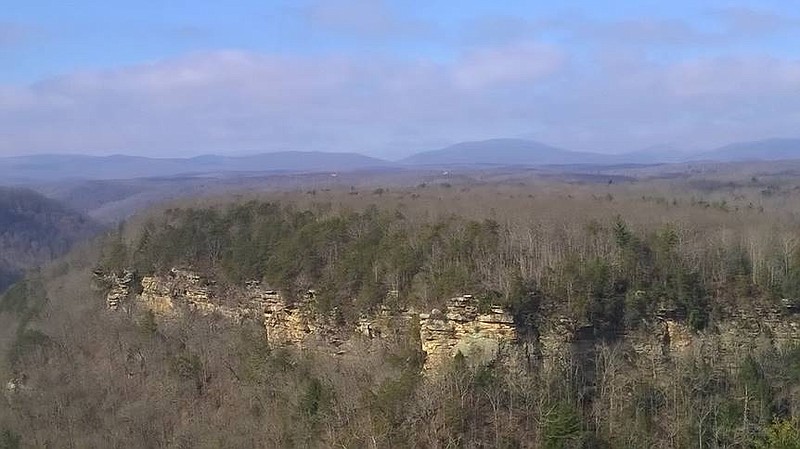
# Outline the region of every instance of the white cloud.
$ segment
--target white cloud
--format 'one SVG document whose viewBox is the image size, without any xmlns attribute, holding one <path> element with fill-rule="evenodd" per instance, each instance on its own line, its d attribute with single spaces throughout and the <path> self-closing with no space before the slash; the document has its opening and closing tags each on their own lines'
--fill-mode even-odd
<svg viewBox="0 0 800 449">
<path fill-rule="evenodd" d="M 113 70 L 74 73 L 24 87 L 0 86 L 0 154 L 44 152 L 130 153 L 156 155 L 238 151 L 269 151 L 293 149 L 359 151 L 381 156 L 398 156 L 459 140 L 528 135 L 551 143 L 580 149 L 627 150 L 669 141 L 708 147 L 733 140 L 796 134 L 800 97 L 800 61 L 765 56 L 687 59 L 672 63 L 655 63 L 638 54 L 576 64 L 562 48 L 528 41 L 491 48 L 474 49 L 449 63 L 398 59 L 369 59 L 350 56 L 290 57 L 239 51 L 208 52 Z"/>
<path fill-rule="evenodd" d="M 454 82 L 460 87 L 471 89 L 477 89 L 489 87 L 500 84 L 515 83 L 526 83 L 535 82 L 556 72 L 563 67 L 566 57 L 562 52 L 553 46 L 532 42 L 525 42 L 498 48 L 484 48 L 475 50 L 466 54 L 459 62 L 454 71 Z"/>
<path fill-rule="evenodd" d="M 667 83 L 671 91 L 676 95 L 683 98 L 694 97 L 702 97 L 719 99 L 726 98 L 751 98 L 766 101 L 768 96 L 792 96 L 800 92 L 800 61 L 779 59 L 772 57 L 759 56 L 755 57 L 735 57 L 698 59 L 682 62 L 671 67 L 667 75 Z"/>
</svg>

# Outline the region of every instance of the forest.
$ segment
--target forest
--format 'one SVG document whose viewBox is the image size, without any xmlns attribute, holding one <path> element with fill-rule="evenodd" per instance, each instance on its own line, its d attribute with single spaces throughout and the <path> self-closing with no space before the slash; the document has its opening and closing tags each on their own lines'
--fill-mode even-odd
<svg viewBox="0 0 800 449">
<path fill-rule="evenodd" d="M 779 310 L 788 317 L 800 307 L 800 223 L 797 179 L 748 177 L 733 179 L 673 179 L 623 183 L 509 182 L 505 183 L 429 182 L 412 187 L 379 186 L 305 190 L 186 199 L 151 208 L 17 283 L 0 299 L 0 343 L 4 352 L 0 378 L 9 379 L 0 413 L 0 447 L 244 447 L 800 448 L 800 347 L 755 343 L 736 352 L 734 361 L 698 352 L 671 359 L 666 372 L 645 369 L 630 359 L 625 347 L 628 334 L 644 332 L 668 310 L 699 338 L 713 334 L 737 311 Z M 436 374 L 421 371 L 424 358 L 411 338 L 395 338 L 341 358 L 313 348 L 274 347 L 265 343 L 260 324 L 197 315 L 175 322 L 158 321 L 146 313 L 106 311 L 100 293 L 91 289 L 91 272 L 131 269 L 140 275 L 164 274 L 174 267 L 189 267 L 214 281 L 219 290 L 257 280 L 292 299 L 313 288 L 318 293 L 313 305 L 319 314 L 335 314 L 341 326 L 350 326 L 363 314 L 386 306 L 430 310 L 456 295 L 472 294 L 482 306 L 501 305 L 512 312 L 517 326 L 538 333 L 530 318 L 560 316 L 591 330 L 594 349 L 590 360 L 574 357 L 562 365 L 536 361 L 522 368 L 499 359 L 475 366 L 457 355 Z"/>
<path fill-rule="evenodd" d="M 22 276 L 26 269 L 45 263 L 65 253 L 72 245 L 93 235 L 101 230 L 101 226 L 85 216 L 69 208 L 30 189 L 0 187 L 0 292 L 2 292 Z"/>
</svg>

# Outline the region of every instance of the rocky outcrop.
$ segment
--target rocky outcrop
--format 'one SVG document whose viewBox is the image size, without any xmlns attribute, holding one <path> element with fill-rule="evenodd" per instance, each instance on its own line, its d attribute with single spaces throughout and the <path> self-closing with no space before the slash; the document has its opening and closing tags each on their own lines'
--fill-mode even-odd
<svg viewBox="0 0 800 449">
<path fill-rule="evenodd" d="M 289 301 L 278 292 L 253 281 L 240 288 L 223 290 L 190 270 L 174 268 L 162 276 L 146 276 L 139 279 L 129 270 L 120 275 L 96 273 L 96 283 L 104 286 L 106 306 L 113 310 L 132 304 L 152 312 L 161 319 L 175 319 L 190 313 L 217 315 L 234 322 L 251 319 L 263 322 L 267 345 L 313 346 L 330 349 L 333 354 L 345 354 L 353 341 L 371 341 L 384 342 L 397 337 L 414 339 L 426 356 L 425 369 L 435 370 L 460 353 L 469 364 L 485 364 L 502 357 L 506 360 L 519 360 L 520 355 L 546 369 L 563 367 L 576 362 L 585 364 L 589 371 L 600 344 L 622 345 L 634 366 L 651 370 L 656 377 L 671 364 L 687 356 L 696 356 L 730 366 L 737 363 L 743 353 L 763 345 L 784 348 L 800 343 L 800 313 L 790 307 L 729 311 L 716 319 L 713 326 L 701 332 L 694 332 L 680 314 L 673 310 L 661 310 L 652 320 L 613 336 L 601 335 L 592 327 L 551 311 L 538 313 L 521 326 L 508 311 L 498 306 L 480 308 L 477 300 L 468 294 L 447 300 L 444 310 L 435 309 L 425 313 L 385 308 L 361 316 L 355 324 L 345 325 L 334 310 L 329 314 L 317 313 L 315 291 L 309 291 L 296 300 Z"/>
<path fill-rule="evenodd" d="M 166 276 L 144 276 L 141 281 L 141 292 L 135 299 L 139 306 L 151 311 L 156 315 L 165 318 L 174 318 L 192 309 L 197 310 L 206 314 L 214 313 L 218 307 L 211 301 L 209 291 L 209 284 L 198 275 L 189 270 L 172 268 Z"/>
<path fill-rule="evenodd" d="M 107 274 L 100 271 L 94 271 L 94 280 L 95 288 L 106 291 L 105 298 L 106 307 L 110 310 L 116 310 L 131 297 L 132 289 L 135 279 L 135 275 L 133 271 L 129 270 L 124 270 L 121 275 L 114 273 Z"/>
<path fill-rule="evenodd" d="M 769 309 L 757 308 L 720 311 L 712 325 L 701 331 L 694 331 L 682 315 L 674 310 L 659 310 L 651 320 L 612 335 L 604 335 L 588 324 L 582 324 L 558 314 L 540 316 L 538 322 L 538 345 L 540 366 L 545 369 L 562 368 L 566 366 L 581 367 L 585 377 L 591 379 L 597 357 L 604 346 L 616 346 L 630 364 L 643 372 L 650 372 L 655 380 L 668 371 L 676 364 L 683 361 L 700 360 L 722 369 L 732 370 L 738 367 L 744 355 L 750 352 L 769 348 L 782 350 L 800 344 L 800 315 L 793 308 L 777 306 Z"/>
<path fill-rule="evenodd" d="M 513 318 L 507 311 L 500 307 L 494 306 L 482 313 L 478 310 L 477 302 L 470 296 L 466 295 L 449 300 L 444 311 L 434 309 L 429 313 L 419 314 L 421 348 L 426 354 L 425 367 L 430 368 L 436 367 L 460 353 L 469 361 L 476 364 L 485 363 L 497 358 L 501 351 L 517 340 L 517 333 Z"/>
<path fill-rule="evenodd" d="M 296 345 L 303 346 L 312 338 L 319 341 L 327 340 L 333 344 L 338 343 L 338 339 L 332 338 L 335 333 L 333 328 L 328 324 L 324 318 L 314 313 L 311 308 L 311 304 L 314 298 L 314 292 L 310 291 L 306 294 L 303 301 L 287 302 L 275 291 L 264 292 L 251 284 L 250 288 L 252 293 L 259 296 L 263 300 L 264 310 L 263 314 L 266 338 L 269 344 L 276 345 Z"/>
<path fill-rule="evenodd" d="M 230 295 L 221 295 L 213 291 L 216 284 L 203 278 L 190 270 L 173 268 L 166 276 L 146 276 L 141 279 L 141 293 L 134 299 L 138 306 L 150 311 L 159 317 L 169 319 L 179 318 L 189 313 L 198 313 L 202 315 L 218 315 L 238 322 L 245 319 L 258 318 L 264 307 L 260 297 L 252 297 L 236 292 Z"/>
<path fill-rule="evenodd" d="M 263 320 L 266 341 L 271 345 L 305 346 L 310 344 L 331 346 L 333 353 L 344 353 L 347 342 L 353 338 L 382 341 L 397 337 L 407 338 L 411 329 L 417 329 L 420 349 L 426 353 L 426 367 L 436 367 L 459 352 L 473 363 L 484 363 L 495 358 L 517 338 L 514 320 L 508 312 L 497 306 L 479 312 L 476 300 L 468 295 L 450 299 L 445 310 L 419 314 L 412 310 L 395 310 L 384 307 L 375 313 L 362 315 L 351 329 L 338 321 L 336 310 L 327 316 L 315 312 L 315 292 L 311 290 L 298 300 L 288 301 L 278 292 L 263 286 L 257 281 L 248 282 L 243 289 L 229 290 L 223 293 L 216 291 L 213 284 L 190 270 L 174 268 L 163 276 L 144 276 L 138 282 L 138 294 L 130 294 L 134 290 L 132 273 L 125 275 L 123 280 L 113 275 L 104 277 L 110 279 L 107 295 L 109 303 L 113 302 L 115 308 L 124 301 L 128 301 L 162 319 L 176 319 L 193 312 L 205 315 L 216 314 L 235 321 L 251 318 Z"/>
<path fill-rule="evenodd" d="M 175 304 L 173 300 L 173 289 L 169 283 L 157 277 L 147 276 L 141 279 L 142 291 L 139 297 L 139 302 L 148 310 L 161 317 L 171 317 L 175 315 Z"/>
</svg>

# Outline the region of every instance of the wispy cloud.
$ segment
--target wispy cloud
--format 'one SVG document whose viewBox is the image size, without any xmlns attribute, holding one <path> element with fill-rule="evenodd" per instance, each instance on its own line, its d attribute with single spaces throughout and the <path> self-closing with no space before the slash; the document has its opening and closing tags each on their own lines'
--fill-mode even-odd
<svg viewBox="0 0 800 449">
<path fill-rule="evenodd" d="M 516 44 L 499 47 L 479 48 L 464 55 L 454 69 L 454 81 L 457 86 L 465 88 L 484 88 L 512 83 L 532 83 L 551 75 L 563 67 L 567 58 L 565 54 L 555 46 L 532 42 L 521 42 Z"/>
<path fill-rule="evenodd" d="M 632 149 L 666 141 L 690 142 L 699 145 L 723 143 L 733 139 L 795 134 L 800 106 L 800 61 L 770 57 L 694 58 L 672 63 L 654 63 L 643 60 L 599 64 L 591 74 L 574 66 L 564 48 L 528 41 L 470 51 L 449 63 L 395 59 L 374 60 L 352 56 L 290 57 L 239 51 L 214 51 L 114 70 L 77 73 L 22 87 L 0 87 L 0 153 L 77 151 L 92 152 L 132 152 L 146 154 L 302 149 L 363 151 L 385 156 L 406 154 L 441 142 L 525 134 L 535 130 L 538 138 L 567 146 L 600 150 Z"/>
<path fill-rule="evenodd" d="M 796 32 L 795 19 L 765 10 L 731 9 L 699 12 L 692 19 L 645 16 L 602 20 L 575 14 L 528 17 L 480 15 L 440 28 L 397 11 L 397 3 L 383 0 L 329 0 L 291 7 L 294 28 L 275 36 L 311 38 L 344 37 L 345 45 L 255 51 L 209 49 L 105 70 L 74 71 L 27 85 L 0 85 L 0 154 L 42 152 L 120 152 L 150 154 L 302 149 L 362 151 L 381 156 L 398 156 L 460 140 L 524 135 L 567 147 L 605 151 L 631 150 L 666 142 L 704 148 L 733 140 L 796 135 L 800 114 L 800 60 L 789 51 L 757 43 Z M 30 38 L 24 26 L 0 23 L 0 45 Z M 191 27 L 169 31 L 193 41 L 214 42 L 208 27 Z M 430 53 L 407 51 L 434 40 L 421 38 L 430 32 L 446 34 L 446 43 Z M 378 51 L 353 44 L 383 41 Z M 741 42 L 748 43 L 746 51 L 738 49 Z"/>
</svg>

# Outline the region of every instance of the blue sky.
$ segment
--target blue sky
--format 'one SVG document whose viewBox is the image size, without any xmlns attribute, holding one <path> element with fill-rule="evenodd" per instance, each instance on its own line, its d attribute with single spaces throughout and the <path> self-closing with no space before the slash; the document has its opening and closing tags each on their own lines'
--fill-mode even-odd
<svg viewBox="0 0 800 449">
<path fill-rule="evenodd" d="M 390 159 L 460 141 L 500 137 L 525 137 L 580 150 L 619 152 L 664 145 L 685 149 L 703 149 L 734 141 L 780 136 L 800 138 L 800 10 L 790 1 L 585 1 L 533 2 L 342 0 L 262 1 L 233 2 L 142 0 L 138 2 L 7 0 L 0 17 L 0 154 L 62 153 L 178 155 L 296 150 L 355 151 Z"/>
</svg>

